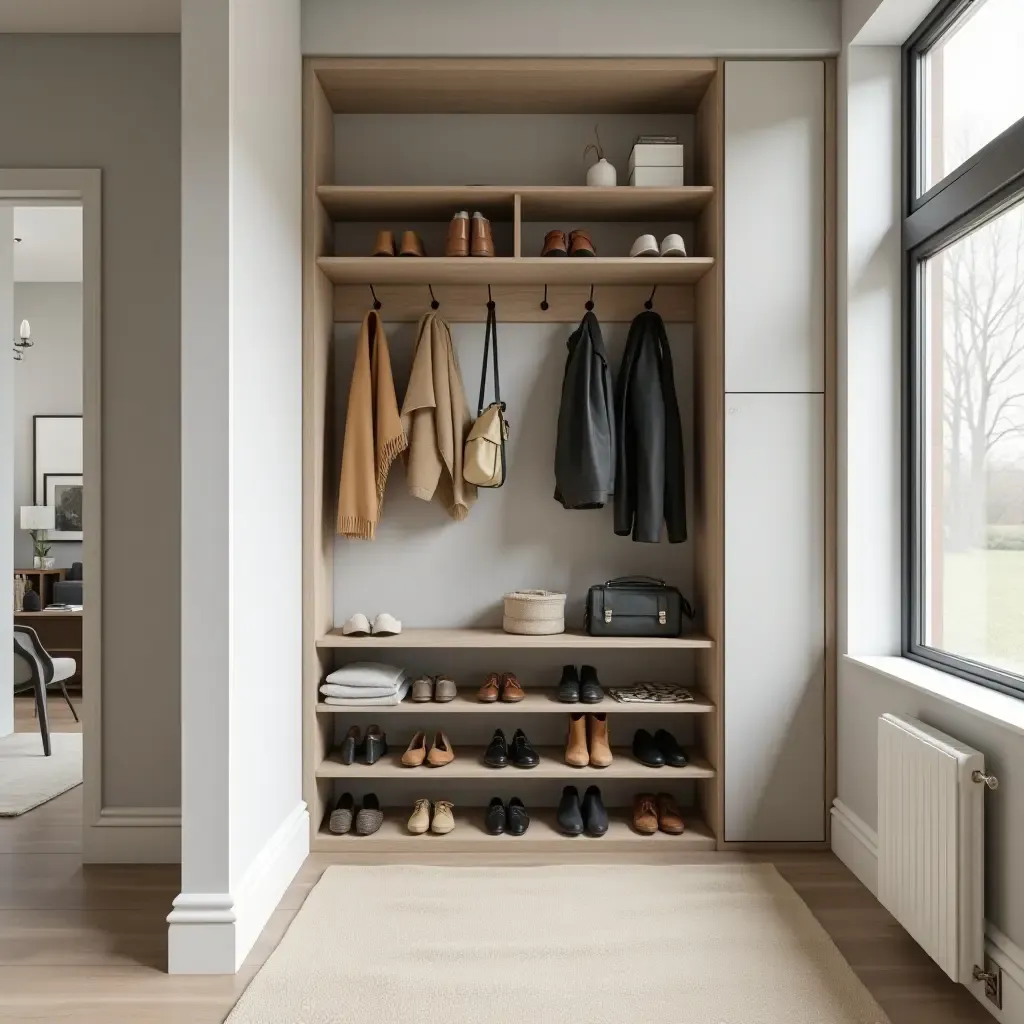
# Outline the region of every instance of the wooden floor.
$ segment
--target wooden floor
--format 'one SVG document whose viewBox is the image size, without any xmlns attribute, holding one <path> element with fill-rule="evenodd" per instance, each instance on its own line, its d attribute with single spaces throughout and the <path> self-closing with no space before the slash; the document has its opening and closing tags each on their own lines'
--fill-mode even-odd
<svg viewBox="0 0 1024 1024">
<path fill-rule="evenodd" d="M 84 1024 L 212 1024 L 223 1021 L 243 989 L 275 946 L 325 867 L 339 859 L 328 855 L 310 856 L 236 977 L 171 977 L 166 975 L 166 915 L 179 889 L 179 871 L 171 866 L 82 867 L 80 860 L 81 791 L 80 787 L 17 819 L 0 819 L 0 1020 L 6 1024 L 27 1021 L 72 1021 Z M 796 889 L 895 1024 L 990 1024 L 993 1020 L 965 990 L 953 985 L 832 854 L 776 854 L 768 857 Z M 68 712 L 51 699 L 51 726 L 59 730 L 76 728 Z M 16 719 L 19 732 L 35 729 L 31 706 L 19 698 Z M 697 854 L 686 859 L 742 859 L 741 855 Z M 487 859 L 498 865 L 518 858 L 496 855 Z M 433 856 L 430 862 L 459 862 L 458 858 Z M 388 861 L 424 859 L 392 855 Z"/>
</svg>

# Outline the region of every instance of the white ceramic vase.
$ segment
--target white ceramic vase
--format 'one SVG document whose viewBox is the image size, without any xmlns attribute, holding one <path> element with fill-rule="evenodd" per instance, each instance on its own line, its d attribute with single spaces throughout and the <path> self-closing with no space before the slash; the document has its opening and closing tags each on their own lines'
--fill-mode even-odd
<svg viewBox="0 0 1024 1024">
<path fill-rule="evenodd" d="M 55 564 L 55 557 L 50 557 L 34 556 L 34 569 L 44 570 L 53 569 Z"/>
<path fill-rule="evenodd" d="M 608 162 L 605 158 L 601 158 L 590 167 L 587 173 L 587 186 L 609 187 L 617 185 L 617 175 L 615 167 Z"/>
</svg>

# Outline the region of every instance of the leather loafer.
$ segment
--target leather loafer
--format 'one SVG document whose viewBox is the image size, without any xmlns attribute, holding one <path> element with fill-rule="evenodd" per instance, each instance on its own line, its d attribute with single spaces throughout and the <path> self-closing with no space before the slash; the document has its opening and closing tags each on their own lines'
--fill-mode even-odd
<svg viewBox="0 0 1024 1024">
<path fill-rule="evenodd" d="M 503 803 L 500 797 L 493 797 L 490 802 L 485 815 L 485 830 L 492 835 L 499 835 L 504 833 L 506 828 L 506 811 Z"/>
<path fill-rule="evenodd" d="M 664 755 L 651 734 L 646 729 L 638 729 L 635 734 L 632 745 L 632 752 L 636 760 L 648 767 L 657 768 L 663 767 L 665 763 Z"/>
<path fill-rule="evenodd" d="M 364 763 L 370 766 L 388 753 L 386 736 L 377 725 L 370 725 L 367 730 L 364 740 Z"/>
<path fill-rule="evenodd" d="M 580 682 L 575 665 L 564 665 L 562 671 L 562 675 L 557 688 L 557 700 L 563 703 L 574 704 L 580 702 Z"/>
<path fill-rule="evenodd" d="M 541 256 L 546 257 L 564 257 L 568 255 L 568 246 L 565 234 L 562 230 L 552 230 L 547 233 L 544 240 Z"/>
<path fill-rule="evenodd" d="M 528 740 L 523 730 L 517 729 L 513 736 L 509 752 L 509 759 L 514 766 L 520 768 L 533 768 L 539 764 L 539 756 Z"/>
<path fill-rule="evenodd" d="M 600 791 L 597 786 L 590 786 L 585 793 L 582 804 L 582 814 L 585 829 L 587 834 L 594 837 L 603 836 L 609 829 L 609 818 L 602 801 Z"/>
<path fill-rule="evenodd" d="M 654 735 L 654 742 L 662 753 L 665 765 L 673 767 L 685 767 L 688 763 L 686 755 L 676 740 L 667 730 L 659 729 Z"/>
<path fill-rule="evenodd" d="M 580 702 L 587 704 L 593 704 L 601 702 L 604 698 L 604 694 L 599 682 L 596 670 L 593 666 L 583 665 L 581 669 Z"/>
<path fill-rule="evenodd" d="M 349 765 L 355 762 L 361 745 L 359 726 L 352 726 L 342 742 L 339 751 L 338 757 L 342 764 Z"/>
<path fill-rule="evenodd" d="M 520 836 L 527 831 L 530 821 L 529 816 L 521 799 L 513 796 L 509 801 L 506 813 L 506 829 L 509 835 Z"/>
<path fill-rule="evenodd" d="M 563 793 L 556 814 L 556 822 L 561 832 L 566 835 L 573 836 L 583 835 L 584 829 L 584 821 L 578 792 L 575 786 L 568 786 L 563 789 Z"/>
<path fill-rule="evenodd" d="M 569 251 L 571 256 L 576 257 L 592 257 L 596 256 L 596 250 L 589 233 L 583 230 L 578 229 L 571 231 L 569 239 Z"/>
<path fill-rule="evenodd" d="M 487 766 L 495 768 L 505 768 L 509 762 L 508 748 L 505 736 L 501 729 L 496 729 L 491 741 L 485 751 L 483 759 Z"/>
</svg>

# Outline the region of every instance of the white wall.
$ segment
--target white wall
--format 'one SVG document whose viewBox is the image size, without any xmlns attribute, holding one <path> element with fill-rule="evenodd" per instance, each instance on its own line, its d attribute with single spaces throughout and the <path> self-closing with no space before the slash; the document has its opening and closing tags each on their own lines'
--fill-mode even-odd
<svg viewBox="0 0 1024 1024">
<path fill-rule="evenodd" d="M 13 338 L 14 315 L 13 242 L 0 244 L 0 354 L 0 581 L 10 580 L 14 571 L 13 544 L 4 539 L 12 536 L 11 522 L 6 517 L 13 508 L 13 458 L 14 454 L 13 371 L 15 367 L 10 343 L 4 344 L 3 338 Z M 12 659 L 0 657 L 0 737 L 13 733 L 13 686 Z M 13 593 L 10 587 L 0 586 L 0 619 L 4 649 L 8 635 L 13 636 Z M 0 205 L 0 240 L 13 238 L 13 207 Z"/>
</svg>

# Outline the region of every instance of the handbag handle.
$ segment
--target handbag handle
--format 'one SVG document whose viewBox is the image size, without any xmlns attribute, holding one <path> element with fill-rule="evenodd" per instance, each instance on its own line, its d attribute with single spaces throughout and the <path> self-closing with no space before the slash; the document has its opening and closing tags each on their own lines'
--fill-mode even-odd
<svg viewBox="0 0 1024 1024">
<path fill-rule="evenodd" d="M 487 380 L 488 360 L 489 349 L 493 344 L 493 367 L 495 404 L 500 405 L 503 413 L 506 409 L 500 398 L 500 387 L 499 378 L 495 304 L 493 300 L 489 300 L 487 306 L 488 311 L 486 323 L 482 370 L 479 395 L 477 418 L 481 416 L 485 407 L 484 403 Z"/>
<path fill-rule="evenodd" d="M 665 580 L 645 575 L 631 575 L 614 578 L 606 581 L 605 586 L 627 585 L 634 583 L 652 583 L 661 586 L 667 586 Z"/>
</svg>

